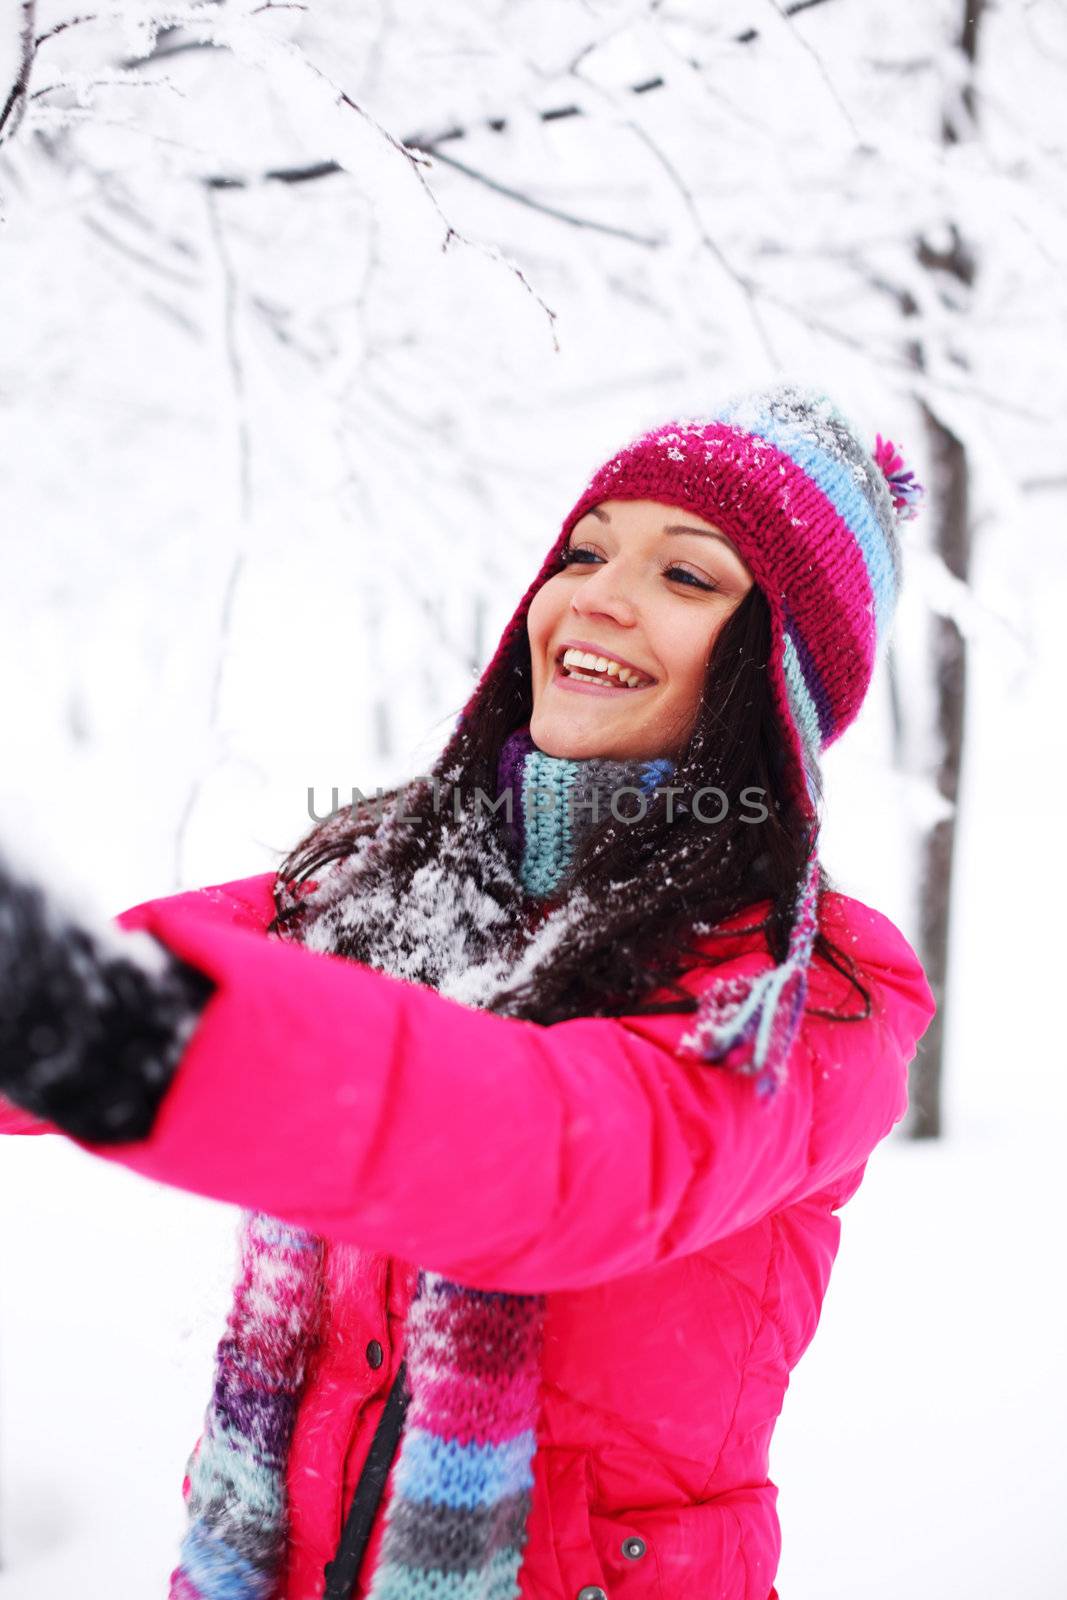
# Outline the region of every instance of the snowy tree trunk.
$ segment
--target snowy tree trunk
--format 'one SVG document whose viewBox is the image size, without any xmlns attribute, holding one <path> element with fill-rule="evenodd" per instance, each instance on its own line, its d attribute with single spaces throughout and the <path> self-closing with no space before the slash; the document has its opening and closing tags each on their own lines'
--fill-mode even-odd
<svg viewBox="0 0 1067 1600">
<path fill-rule="evenodd" d="M 948 981 L 954 866 L 965 733 L 967 668 L 966 640 L 954 617 L 935 615 L 932 620 L 931 663 L 935 710 L 936 766 L 932 776 L 938 792 L 952 809 L 934 824 L 922 845 L 919 896 L 920 953 L 938 1008 L 912 1068 L 909 1134 L 915 1139 L 939 1137 L 942 1131 L 942 1066 L 950 1009 Z M 972 539 L 968 456 L 964 442 L 927 404 L 923 406 L 933 478 L 934 548 L 949 572 L 963 584 L 970 582 Z M 965 61 L 967 75 L 954 112 L 946 111 L 942 126 L 942 142 L 953 145 L 975 128 L 974 68 L 977 56 L 978 31 L 984 0 L 963 0 L 963 17 L 955 46 Z M 975 256 L 954 222 L 949 222 L 947 246 L 938 249 L 921 239 L 917 253 L 920 264 L 949 288 L 948 304 L 967 306 L 975 274 Z M 921 345 L 915 350 L 918 363 L 923 365 Z"/>
<path fill-rule="evenodd" d="M 942 1130 L 942 1062 L 948 1012 L 948 970 L 954 865 L 965 726 L 967 673 L 966 640 L 954 618 L 936 614 L 932 619 L 931 662 L 935 696 L 937 766 L 933 776 L 938 792 L 953 809 L 934 823 L 921 848 L 919 928 L 921 954 L 938 1008 L 912 1069 L 910 1134 L 914 1138 L 938 1137 Z M 925 416 L 937 514 L 936 548 L 949 571 L 963 582 L 968 582 L 971 551 L 969 468 L 965 445 L 927 408 Z"/>
</svg>

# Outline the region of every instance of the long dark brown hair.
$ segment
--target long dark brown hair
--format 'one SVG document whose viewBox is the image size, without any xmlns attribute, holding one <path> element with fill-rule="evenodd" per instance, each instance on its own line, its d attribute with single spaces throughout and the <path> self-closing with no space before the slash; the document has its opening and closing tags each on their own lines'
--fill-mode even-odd
<svg viewBox="0 0 1067 1600">
<path fill-rule="evenodd" d="M 571 868 L 570 893 L 583 908 L 520 987 L 511 987 L 499 1010 L 545 1024 L 578 1017 L 695 1010 L 696 1003 L 678 981 L 693 965 L 716 965 L 715 938 L 720 922 L 754 908 L 742 931 L 761 934 L 775 962 L 783 960 L 798 887 L 814 844 L 812 825 L 789 798 L 786 750 L 769 689 L 770 613 L 762 591 L 754 584 L 715 638 L 694 730 L 670 782 L 683 801 L 659 792 L 637 822 L 611 816 L 587 835 Z M 430 775 L 390 794 L 404 822 L 357 813 L 336 812 L 313 827 L 280 865 L 275 885 L 276 915 L 270 930 L 300 938 L 303 906 L 300 890 L 329 864 L 346 860 L 362 845 L 356 870 L 345 882 L 349 895 L 387 886 L 400 905 L 420 867 L 447 854 L 501 907 L 516 934 L 530 925 L 530 909 L 505 850 L 486 847 L 486 829 L 474 830 L 453 793 L 497 795 L 501 748 L 510 734 L 528 723 L 532 712 L 532 672 L 525 628 L 513 626 L 503 657 L 487 675 Z M 864 1007 L 836 1020 L 862 1020 L 872 1004 L 851 958 L 820 931 L 814 950 L 858 990 Z M 684 799 L 712 786 L 722 791 L 729 801 L 721 822 L 703 821 Z M 338 953 L 374 965 L 374 937 L 363 924 L 349 935 Z M 745 791 L 758 791 L 767 816 L 755 822 Z M 498 818 L 491 818 L 493 836 L 503 836 Z M 820 893 L 831 886 L 820 868 Z"/>
</svg>

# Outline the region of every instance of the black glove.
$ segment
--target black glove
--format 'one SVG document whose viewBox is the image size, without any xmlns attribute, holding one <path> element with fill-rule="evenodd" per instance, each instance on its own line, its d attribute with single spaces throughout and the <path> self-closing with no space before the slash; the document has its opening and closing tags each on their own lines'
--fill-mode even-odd
<svg viewBox="0 0 1067 1600">
<path fill-rule="evenodd" d="M 93 929 L 37 888 L 19 880 L 0 856 L 0 1094 L 24 1110 L 89 1143 L 118 1143 L 146 1138 L 184 1050 L 215 984 L 145 932 L 126 933 L 107 922 Z"/>
</svg>

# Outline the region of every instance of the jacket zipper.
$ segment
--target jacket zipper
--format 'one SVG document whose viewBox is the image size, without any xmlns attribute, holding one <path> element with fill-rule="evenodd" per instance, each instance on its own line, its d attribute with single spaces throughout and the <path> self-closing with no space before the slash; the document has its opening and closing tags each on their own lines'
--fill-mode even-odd
<svg viewBox="0 0 1067 1600">
<path fill-rule="evenodd" d="M 401 1361 L 356 1486 L 335 1555 L 326 1565 L 324 1571 L 326 1584 L 322 1600 L 351 1600 L 364 1558 L 390 1469 L 397 1451 L 410 1398 L 406 1386 L 406 1363 Z"/>
</svg>

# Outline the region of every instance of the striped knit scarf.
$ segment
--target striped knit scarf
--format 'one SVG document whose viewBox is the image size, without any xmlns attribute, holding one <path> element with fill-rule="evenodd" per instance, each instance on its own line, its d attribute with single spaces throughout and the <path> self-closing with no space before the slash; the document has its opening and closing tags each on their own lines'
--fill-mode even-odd
<svg viewBox="0 0 1067 1600">
<path fill-rule="evenodd" d="M 477 1291 L 424 1270 L 419 1276 L 406 1327 L 405 1360 L 410 1398 L 392 1481 L 380 1560 L 372 1580 L 371 1600 L 515 1600 L 533 1484 L 544 1296 Z M 239 1277 L 225 1335 L 218 1346 L 214 1389 L 202 1434 L 188 1467 L 188 1527 L 170 1586 L 170 1600 L 280 1600 L 287 1532 L 286 1461 L 300 1394 L 320 1327 L 323 1242 L 303 1231 L 251 1212 L 242 1219 Z M 500 783 L 517 797 L 509 832 L 527 895 L 547 899 L 562 891 L 581 833 L 607 814 L 588 802 L 595 793 L 605 808 L 615 788 L 653 790 L 670 772 L 669 763 L 571 762 L 541 754 L 523 729 L 505 743 Z M 420 914 L 410 893 L 401 905 L 348 907 L 391 933 L 380 952 L 379 969 L 408 977 L 402 924 Z M 466 948 L 438 923 L 442 913 L 470 901 L 463 883 L 445 873 L 434 878 L 435 943 L 447 952 Z M 328 929 L 312 945 L 328 950 L 333 936 Z"/>
</svg>

